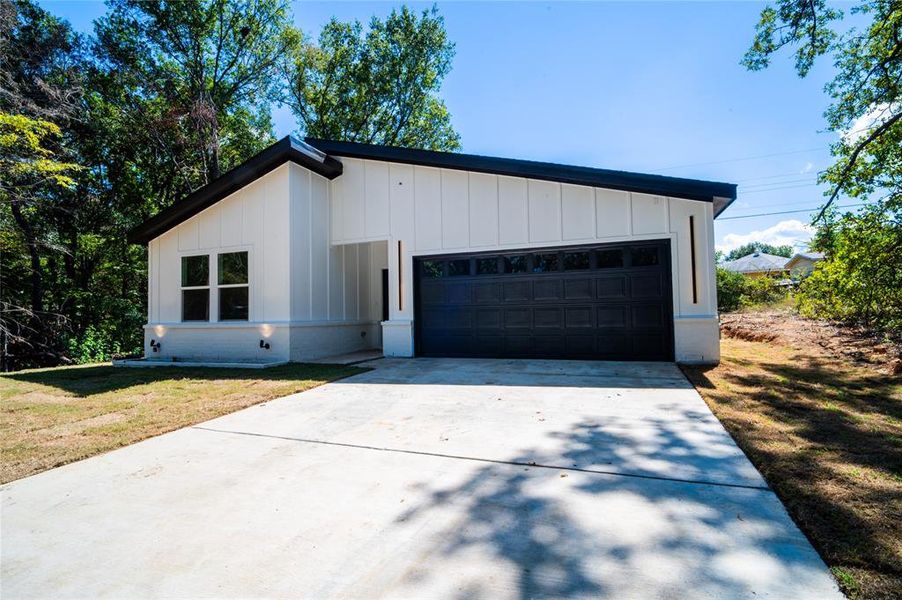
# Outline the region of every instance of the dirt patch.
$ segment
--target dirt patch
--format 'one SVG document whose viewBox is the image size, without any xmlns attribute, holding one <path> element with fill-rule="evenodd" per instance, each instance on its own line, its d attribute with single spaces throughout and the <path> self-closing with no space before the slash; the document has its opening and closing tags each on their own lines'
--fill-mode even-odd
<svg viewBox="0 0 902 600">
<path fill-rule="evenodd" d="M 870 366 L 885 374 L 902 375 L 902 345 L 894 344 L 864 328 L 837 324 L 824 321 L 804 318 L 790 311 L 769 311 L 721 314 L 721 332 L 726 337 L 755 342 L 770 342 L 777 343 L 818 356 L 843 359 L 859 365 Z"/>
</svg>

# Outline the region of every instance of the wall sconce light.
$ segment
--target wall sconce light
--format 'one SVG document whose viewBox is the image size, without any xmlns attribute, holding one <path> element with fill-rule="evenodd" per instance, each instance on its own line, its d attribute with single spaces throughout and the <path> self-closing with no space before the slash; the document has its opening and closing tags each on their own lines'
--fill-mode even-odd
<svg viewBox="0 0 902 600">
<path fill-rule="evenodd" d="M 161 345 L 160 343 L 153 339 L 150 340 L 150 345 L 152 349 L 153 352 L 159 352 Z"/>
<path fill-rule="evenodd" d="M 270 348 L 270 344 L 262 339 L 259 342 L 259 348 L 269 350 Z"/>
</svg>

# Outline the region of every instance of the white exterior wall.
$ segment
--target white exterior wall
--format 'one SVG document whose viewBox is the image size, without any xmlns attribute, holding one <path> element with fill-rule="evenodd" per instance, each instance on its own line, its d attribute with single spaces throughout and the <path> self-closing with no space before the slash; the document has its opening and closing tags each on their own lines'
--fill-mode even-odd
<svg viewBox="0 0 902 600">
<path fill-rule="evenodd" d="M 381 345 L 381 305 L 380 270 L 387 267 L 385 243 L 332 247 L 329 238 L 329 180 L 290 162 L 267 174 L 148 243 L 148 323 L 145 327 L 145 355 L 151 358 L 224 360 L 305 360 Z M 247 250 L 249 254 L 249 321 L 217 323 L 218 303 L 216 284 L 217 253 Z M 202 254 L 210 255 L 210 322 L 181 322 L 181 257 Z M 157 353 L 149 346 L 152 339 L 162 344 Z M 269 350 L 258 347 L 261 338 L 270 344 Z"/>
<path fill-rule="evenodd" d="M 413 256 L 441 253 L 468 252 L 658 239 L 671 240 L 674 314 L 675 358 L 681 362 L 714 363 L 720 359 L 714 276 L 713 203 L 504 176 L 342 157 L 345 173 L 331 182 L 332 245 L 387 240 L 388 249 L 390 321 L 383 325 L 385 355 L 406 356 L 413 355 Z M 689 216 L 695 219 L 697 301 L 693 303 L 689 227 Z"/>
</svg>

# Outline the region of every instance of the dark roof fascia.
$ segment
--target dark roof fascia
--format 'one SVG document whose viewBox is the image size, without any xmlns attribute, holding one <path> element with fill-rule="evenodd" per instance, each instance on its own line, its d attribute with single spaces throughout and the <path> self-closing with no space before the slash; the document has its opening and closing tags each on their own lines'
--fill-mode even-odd
<svg viewBox="0 0 902 600">
<path fill-rule="evenodd" d="M 342 173 L 343 168 L 340 162 L 311 146 L 305 143 L 287 136 L 211 182 L 129 231 L 127 238 L 130 243 L 144 244 L 168 231 L 174 227 L 285 163 L 291 161 L 329 179 L 333 179 Z"/>
<path fill-rule="evenodd" d="M 367 159 L 528 178 L 659 195 L 702 201 L 713 202 L 715 197 L 732 200 L 736 198 L 736 185 L 732 184 L 568 165 L 465 154 L 336 141 L 307 137 L 306 142 L 328 154 L 353 158 Z"/>
</svg>

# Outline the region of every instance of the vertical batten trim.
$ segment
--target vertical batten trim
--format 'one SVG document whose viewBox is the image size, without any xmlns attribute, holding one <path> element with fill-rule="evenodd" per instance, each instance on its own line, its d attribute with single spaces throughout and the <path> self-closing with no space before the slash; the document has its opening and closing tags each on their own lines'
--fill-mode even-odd
<svg viewBox="0 0 902 600">
<path fill-rule="evenodd" d="M 403 311 L 403 269 L 402 246 L 401 240 L 398 240 L 397 244 L 398 250 L 398 273 L 397 277 L 398 281 L 398 307 L 399 313 Z"/>
<path fill-rule="evenodd" d="M 698 301 L 696 266 L 696 255 L 695 232 L 695 225 L 694 216 L 690 215 L 689 218 L 689 237 L 691 264 L 692 301 L 693 305 L 698 303 Z"/>
</svg>

